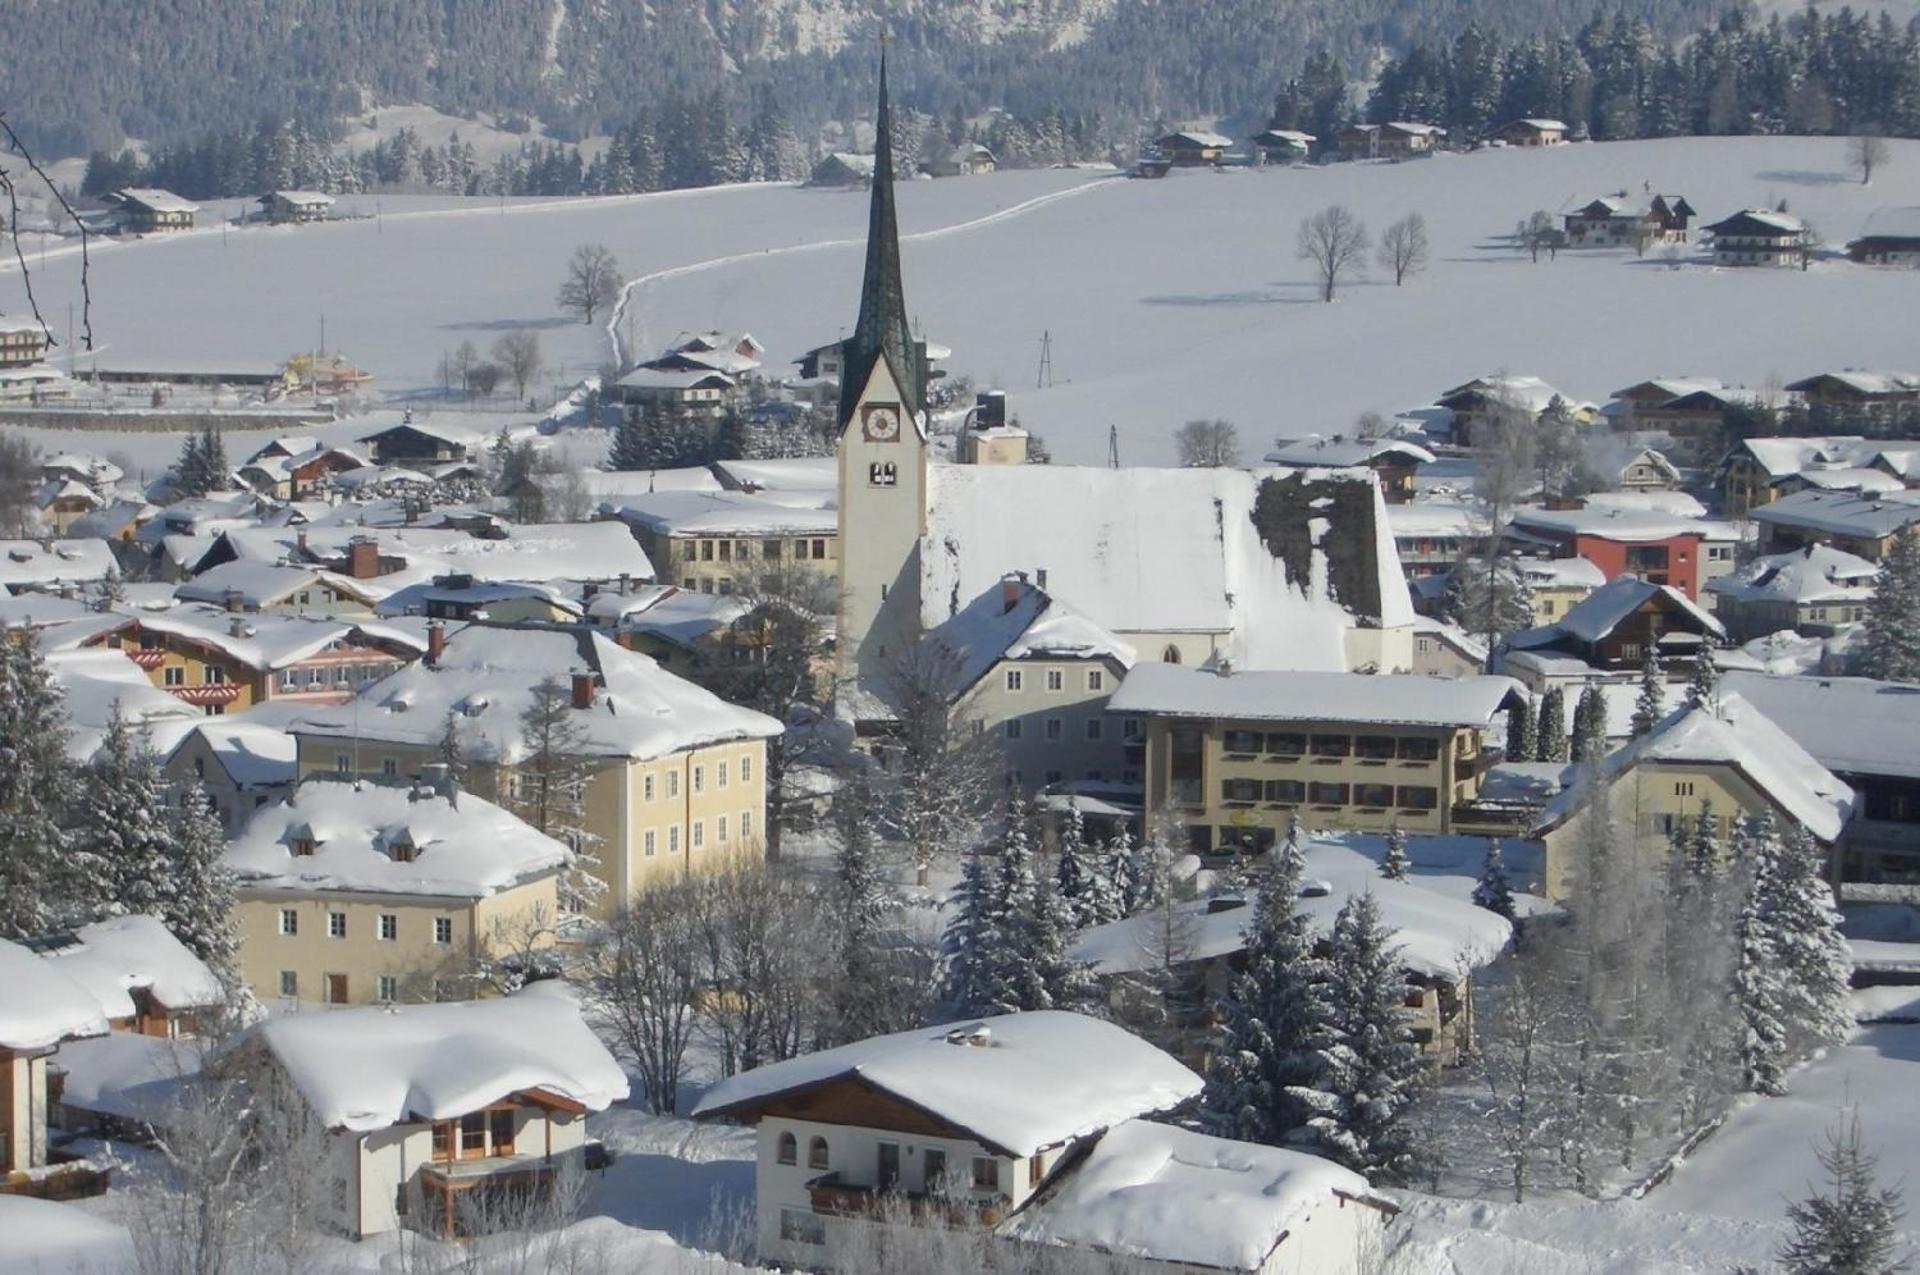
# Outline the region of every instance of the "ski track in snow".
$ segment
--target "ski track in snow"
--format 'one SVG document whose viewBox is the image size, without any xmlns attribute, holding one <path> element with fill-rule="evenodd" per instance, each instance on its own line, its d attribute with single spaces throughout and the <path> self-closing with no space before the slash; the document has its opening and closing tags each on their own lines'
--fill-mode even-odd
<svg viewBox="0 0 1920 1275">
<path fill-rule="evenodd" d="M 624 367 L 625 357 L 619 331 L 634 295 L 661 282 L 734 265 L 832 249 L 866 246 L 864 237 L 824 240 L 722 256 L 663 269 L 626 281 L 605 328 L 613 364 Z M 1113 179 L 1095 180 L 1064 190 L 1048 193 L 966 221 L 899 236 L 901 243 L 920 242 L 953 236 L 1024 216 L 1036 209 L 1107 187 Z"/>
</svg>

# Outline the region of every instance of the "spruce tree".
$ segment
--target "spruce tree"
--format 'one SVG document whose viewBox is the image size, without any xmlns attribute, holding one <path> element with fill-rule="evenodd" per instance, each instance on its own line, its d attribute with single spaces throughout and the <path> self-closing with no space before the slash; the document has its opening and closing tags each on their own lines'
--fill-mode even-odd
<svg viewBox="0 0 1920 1275">
<path fill-rule="evenodd" d="M 1569 743 L 1564 691 L 1556 685 L 1546 693 L 1540 703 L 1538 731 L 1538 759 L 1547 762 L 1566 762 L 1569 758 Z"/>
<path fill-rule="evenodd" d="M 174 467 L 174 486 L 184 497 L 193 498 L 204 495 L 210 488 L 207 476 L 208 467 L 201 445 L 200 435 L 189 433 L 184 439 Z"/>
<path fill-rule="evenodd" d="M 1607 717 L 1604 694 L 1598 686 L 1590 683 L 1582 691 L 1575 708 L 1571 749 L 1571 761 L 1585 763 L 1597 763 L 1605 758 Z"/>
<path fill-rule="evenodd" d="M 74 850 L 65 826 L 75 799 L 74 773 L 66 753 L 68 729 L 63 697 L 35 643 L 26 639 L 0 642 L 0 938 L 19 939 L 41 934 L 55 927 L 93 920 L 110 888 L 92 854 Z"/>
<path fill-rule="evenodd" d="M 1781 1094 L 1788 1057 L 1787 1015 L 1790 992 L 1778 962 L 1771 913 L 1772 901 L 1778 894 L 1779 839 L 1770 814 L 1742 820 L 1735 849 L 1746 876 L 1746 888 L 1735 926 L 1735 962 L 1733 995 L 1741 1017 L 1738 1052 L 1744 1089 L 1763 1094 Z"/>
<path fill-rule="evenodd" d="M 1297 845 L 1290 840 L 1277 849 L 1272 872 L 1259 893 L 1247 928 L 1244 964 L 1219 1002 L 1220 1044 L 1211 1061 L 1202 1106 L 1211 1125 L 1224 1136 L 1275 1146 L 1296 1139 L 1318 1108 L 1330 1027 L 1326 962 L 1317 954 L 1309 923 L 1296 904 L 1305 864 Z"/>
<path fill-rule="evenodd" d="M 1133 848 L 1126 858 L 1122 901 L 1126 916 L 1132 916 L 1166 903 L 1171 891 L 1170 871 L 1173 856 L 1156 830 Z"/>
<path fill-rule="evenodd" d="M 1097 925 L 1119 920 L 1131 914 L 1128 904 L 1131 868 L 1135 850 L 1130 832 L 1123 824 L 1114 837 L 1092 851 L 1093 871 L 1084 907 L 1085 925 Z"/>
<path fill-rule="evenodd" d="M 190 784 L 174 811 L 170 840 L 173 858 L 169 872 L 171 885 L 161 903 L 160 917 L 174 935 L 224 979 L 237 975 L 237 938 L 231 916 L 236 894 L 236 879 L 224 863 L 225 831 L 210 798 L 199 784 Z"/>
<path fill-rule="evenodd" d="M 836 846 L 833 875 L 825 893 L 831 928 L 829 938 L 835 957 L 833 976 L 828 981 L 828 1004 L 821 1027 L 822 1045 L 843 1044 L 911 1026 L 899 1020 L 903 976 L 887 934 L 903 902 L 884 878 L 873 813 L 874 799 L 871 782 L 864 769 L 853 772 L 840 787 L 831 814 Z"/>
<path fill-rule="evenodd" d="M 1787 1275 L 1894 1275 L 1908 1269 L 1899 1232 L 1905 1212 L 1898 1190 L 1877 1185 L 1877 1158 L 1864 1149 L 1856 1110 L 1837 1129 L 1829 1131 L 1817 1157 L 1829 1180 L 1830 1193 L 1818 1193 L 1789 1207 L 1786 1215 L 1794 1230 L 1778 1254 Z"/>
<path fill-rule="evenodd" d="M 1630 726 L 1631 738 L 1637 740 L 1651 733 L 1665 715 L 1665 687 L 1661 664 L 1656 648 L 1650 642 L 1641 668 L 1638 691 Z"/>
<path fill-rule="evenodd" d="M 1516 708 L 1509 710 L 1510 715 L 1518 718 L 1519 744 L 1520 752 L 1511 760 L 1526 761 L 1541 761 L 1537 712 L 1531 702 L 1524 702 Z"/>
<path fill-rule="evenodd" d="M 1328 1017 L 1327 1042 L 1320 1051 L 1322 1077 L 1309 1087 L 1292 1092 L 1315 1111 L 1306 1124 L 1308 1138 L 1331 1158 L 1375 1181 L 1405 1182 L 1414 1167 L 1413 1144 L 1402 1122 L 1416 1095 L 1424 1065 L 1411 1036 L 1405 1006 L 1407 983 L 1398 949 L 1371 893 L 1349 898 L 1336 917 L 1329 946 L 1327 991 Z"/>
<path fill-rule="evenodd" d="M 1527 737 L 1531 729 L 1532 721 L 1530 710 L 1523 706 L 1509 709 L 1507 715 L 1504 760 L 1510 762 L 1531 761 L 1532 743 Z"/>
<path fill-rule="evenodd" d="M 1906 682 L 1920 681 L 1920 535 L 1905 533 L 1895 536 L 1893 548 L 1883 560 L 1864 624 L 1864 647 L 1861 657 L 1862 671 L 1869 677 Z"/>
<path fill-rule="evenodd" d="M 1703 641 L 1691 665 L 1686 695 L 1688 708 L 1708 707 L 1714 700 L 1718 678 L 1718 669 L 1713 660 L 1712 647 Z"/>
<path fill-rule="evenodd" d="M 200 456 L 205 475 L 203 493 L 227 490 L 231 482 L 231 472 L 224 446 L 223 435 L 209 425 L 203 432 L 200 447 Z"/>
<path fill-rule="evenodd" d="M 981 847 L 968 853 L 949 905 L 950 918 L 943 934 L 942 953 L 944 963 L 941 996 L 955 1015 L 966 1016 L 992 1012 L 988 1002 L 989 982 L 1000 939 L 995 907 L 995 870 L 990 858 Z"/>
<path fill-rule="evenodd" d="M 1785 1015 L 1789 1048 L 1800 1054 L 1844 1040 L 1853 1024 L 1850 998 L 1851 950 L 1840 930 L 1841 919 L 1830 887 L 1822 874 L 1826 858 L 1810 835 L 1796 824 L 1777 839 L 1778 863 L 1772 878 L 1776 892 L 1769 914 L 1774 954 L 1790 986 Z"/>
<path fill-rule="evenodd" d="M 1091 861 L 1091 848 L 1086 844 L 1083 820 L 1076 801 L 1069 798 L 1067 811 L 1060 824 L 1059 851 L 1055 877 L 1055 890 L 1064 918 L 1071 929 L 1076 930 L 1095 923 L 1087 918 L 1089 897 L 1094 888 L 1095 865 Z"/>
<path fill-rule="evenodd" d="M 1488 839 L 1481 873 L 1472 895 L 1472 901 L 1475 905 L 1500 915 L 1511 921 L 1516 915 L 1512 891 L 1504 869 L 1501 841 L 1497 837 Z"/>
<path fill-rule="evenodd" d="M 1380 875 L 1385 879 L 1405 882 L 1408 878 L 1410 865 L 1406 851 L 1406 834 L 1396 823 L 1388 831 L 1385 841 L 1385 852 L 1380 868 Z"/>
<path fill-rule="evenodd" d="M 75 854 L 90 856 L 100 894 L 85 910 L 102 917 L 130 914 L 158 914 L 177 889 L 171 861 L 176 857 L 175 832 L 159 767 L 145 732 L 128 725 L 117 702 L 112 706 L 101 747 L 85 770 L 88 799 L 75 805 Z"/>
</svg>

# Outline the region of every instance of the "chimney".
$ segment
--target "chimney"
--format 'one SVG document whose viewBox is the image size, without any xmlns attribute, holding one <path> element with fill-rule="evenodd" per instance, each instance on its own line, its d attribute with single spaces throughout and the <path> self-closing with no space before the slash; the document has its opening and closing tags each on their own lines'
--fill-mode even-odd
<svg viewBox="0 0 1920 1275">
<path fill-rule="evenodd" d="M 379 553 L 377 543 L 369 537 L 356 537 L 348 544 L 347 559 L 347 576 L 357 580 L 371 579 L 379 574 Z"/>
<path fill-rule="evenodd" d="M 445 626 L 440 620 L 432 620 L 427 627 L 427 647 L 424 658 L 425 664 L 430 668 L 436 668 L 444 653 L 445 645 Z"/>
<path fill-rule="evenodd" d="M 309 538 L 307 530 L 302 529 L 297 532 L 296 542 L 298 554 L 304 559 L 309 555 Z"/>
<path fill-rule="evenodd" d="M 456 804 L 457 784 L 453 778 L 450 766 L 445 763 L 429 763 L 421 767 L 419 774 L 419 786 L 429 793 L 446 799 L 450 805 Z"/>
<path fill-rule="evenodd" d="M 595 676 L 591 670 L 574 670 L 571 680 L 571 699 L 572 707 L 579 710 L 587 710 L 593 707 L 595 700 Z"/>
<path fill-rule="evenodd" d="M 988 1024 L 976 1022 L 958 1027 L 948 1032 L 944 1038 L 948 1044 L 960 1047 L 987 1048 L 992 1047 L 992 1030 Z"/>
<path fill-rule="evenodd" d="M 621 572 L 619 576 L 619 595 L 623 597 L 627 596 L 630 592 L 631 586 L 631 574 L 628 572 Z"/>
<path fill-rule="evenodd" d="M 1001 588 L 1002 614 L 1010 613 L 1019 602 L 1023 581 L 1017 574 L 1009 574 L 1002 577 Z"/>
<path fill-rule="evenodd" d="M 237 638 L 246 637 L 248 627 L 244 619 L 236 617 L 230 621 L 229 630 L 230 636 Z"/>
<path fill-rule="evenodd" d="M 244 611 L 244 602 L 242 592 L 237 589 L 227 589 L 223 599 L 225 610 L 231 613 L 238 613 Z"/>
</svg>

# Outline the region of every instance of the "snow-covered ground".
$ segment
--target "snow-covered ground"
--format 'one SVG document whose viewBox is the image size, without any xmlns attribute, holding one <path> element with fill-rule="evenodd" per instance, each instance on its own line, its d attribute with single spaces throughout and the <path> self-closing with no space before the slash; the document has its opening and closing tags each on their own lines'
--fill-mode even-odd
<svg viewBox="0 0 1920 1275">
<path fill-rule="evenodd" d="M 1126 463 L 1166 462 L 1172 426 L 1203 414 L 1236 420 L 1251 451 L 1273 436 L 1342 430 L 1361 412 L 1415 406 L 1471 376 L 1501 369 L 1533 373 L 1586 400 L 1652 374 L 1700 373 L 1757 386 L 1827 367 L 1912 365 L 1908 322 L 1920 275 L 1822 260 L 1812 271 L 1726 270 L 1610 251 L 1568 252 L 1534 265 L 1504 238 L 1533 209 L 1559 212 L 1616 190 L 1682 192 L 1709 222 L 1745 206 L 1786 202 L 1838 246 L 1881 204 L 1920 204 L 1920 143 L 1893 141 L 1894 163 L 1865 188 L 1844 172 L 1844 138 L 1720 138 L 1575 145 L 1543 151 L 1494 150 L 1417 162 L 1175 175 L 1166 181 L 1129 181 L 1078 171 L 1015 172 L 899 187 L 909 305 L 926 332 L 955 350 L 950 369 L 1010 389 L 1015 411 L 1067 461 L 1103 461 L 1108 425 L 1117 425 Z M 381 393 L 418 396 L 437 384 L 439 356 L 468 338 L 483 347 L 506 329 L 539 329 L 557 382 L 606 360 L 605 334 L 557 314 L 552 297 L 575 244 L 605 241 L 639 285 L 620 327 L 640 350 L 654 350 L 683 328 L 747 328 L 768 344 L 773 365 L 842 334 L 854 315 L 865 222 L 864 193 L 760 186 L 593 200 L 465 201 L 391 196 L 344 201 L 381 217 L 331 226 L 217 231 L 101 247 L 94 266 L 99 358 L 272 361 L 313 344 L 324 312 L 329 342 L 378 374 Z M 1433 268 L 1397 290 L 1377 270 L 1330 306 L 1318 303 L 1294 242 L 1300 217 L 1333 202 L 1347 203 L 1376 231 L 1412 210 L 1426 217 L 1433 241 Z M 52 251 L 36 282 L 46 309 L 63 316 L 73 292 L 75 257 Z M 1043 334 L 1051 334 L 1052 386 L 1035 390 Z M 0 272 L 0 311 L 20 310 L 18 279 Z"/>
</svg>

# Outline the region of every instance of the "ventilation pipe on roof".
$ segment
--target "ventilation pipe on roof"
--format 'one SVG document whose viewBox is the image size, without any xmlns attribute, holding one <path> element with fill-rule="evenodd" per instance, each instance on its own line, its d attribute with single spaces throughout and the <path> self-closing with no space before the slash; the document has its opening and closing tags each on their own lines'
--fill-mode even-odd
<svg viewBox="0 0 1920 1275">
<path fill-rule="evenodd" d="M 986 1023 L 973 1023 L 958 1027 L 946 1033 L 944 1038 L 948 1044 L 962 1047 L 989 1048 L 992 1043 L 992 1030 Z"/>
</svg>

